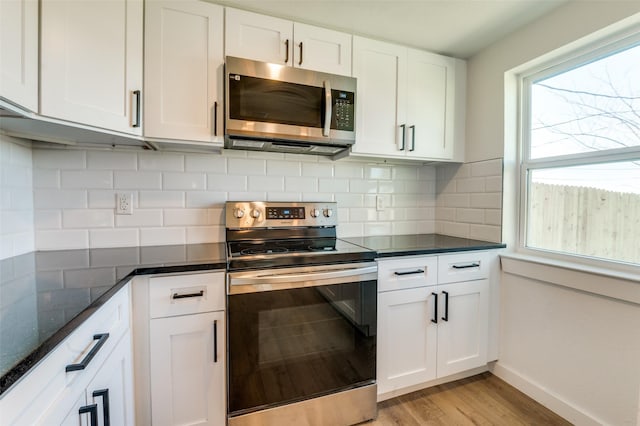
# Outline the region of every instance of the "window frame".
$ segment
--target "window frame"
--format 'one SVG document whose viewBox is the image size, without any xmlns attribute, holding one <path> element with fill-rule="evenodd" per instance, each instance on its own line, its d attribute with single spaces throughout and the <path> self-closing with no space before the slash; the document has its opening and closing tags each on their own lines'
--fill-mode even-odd
<svg viewBox="0 0 640 426">
<path fill-rule="evenodd" d="M 532 103 L 531 88 L 535 82 L 552 77 L 631 48 L 640 47 L 640 32 L 622 37 L 609 37 L 562 55 L 542 65 L 525 71 L 518 74 L 518 119 L 517 184 L 518 201 L 517 206 L 517 250 L 520 254 L 546 258 L 557 261 L 582 264 L 598 268 L 636 273 L 640 273 L 640 263 L 632 263 L 610 259 L 591 257 L 583 255 L 527 246 L 527 235 L 529 204 L 529 171 L 551 168 L 566 167 L 624 161 L 636 161 L 640 159 L 640 145 L 636 146 L 531 159 L 531 107 Z"/>
</svg>

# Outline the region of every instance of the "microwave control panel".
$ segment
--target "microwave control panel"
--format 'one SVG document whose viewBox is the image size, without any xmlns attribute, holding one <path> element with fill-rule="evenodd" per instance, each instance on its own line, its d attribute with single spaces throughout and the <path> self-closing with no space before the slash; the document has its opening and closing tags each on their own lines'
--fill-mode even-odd
<svg viewBox="0 0 640 426">
<path fill-rule="evenodd" d="M 354 103 L 355 95 L 353 92 L 338 90 L 332 90 L 333 107 L 332 122 L 331 128 L 336 130 L 353 131 L 354 129 L 355 101 Z"/>
</svg>

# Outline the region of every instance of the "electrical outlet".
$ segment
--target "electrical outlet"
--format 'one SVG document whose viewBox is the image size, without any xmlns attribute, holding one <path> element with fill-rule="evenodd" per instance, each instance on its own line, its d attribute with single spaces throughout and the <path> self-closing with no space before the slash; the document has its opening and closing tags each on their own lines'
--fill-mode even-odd
<svg viewBox="0 0 640 426">
<path fill-rule="evenodd" d="M 385 205 L 384 200 L 384 196 L 382 195 L 376 195 L 376 210 L 379 212 L 384 211 Z"/>
<path fill-rule="evenodd" d="M 116 193 L 116 214 L 121 215 L 132 215 L 132 206 L 133 202 L 132 197 L 132 193 Z"/>
</svg>

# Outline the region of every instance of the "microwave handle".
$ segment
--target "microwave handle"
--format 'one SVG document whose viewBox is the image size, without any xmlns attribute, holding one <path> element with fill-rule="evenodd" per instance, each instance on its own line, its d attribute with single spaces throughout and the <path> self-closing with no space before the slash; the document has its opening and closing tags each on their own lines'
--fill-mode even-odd
<svg viewBox="0 0 640 426">
<path fill-rule="evenodd" d="M 323 130 L 323 136 L 329 137 L 330 133 L 330 129 L 332 113 L 332 93 L 330 83 L 328 80 L 324 80 L 325 100 L 325 118 Z"/>
</svg>

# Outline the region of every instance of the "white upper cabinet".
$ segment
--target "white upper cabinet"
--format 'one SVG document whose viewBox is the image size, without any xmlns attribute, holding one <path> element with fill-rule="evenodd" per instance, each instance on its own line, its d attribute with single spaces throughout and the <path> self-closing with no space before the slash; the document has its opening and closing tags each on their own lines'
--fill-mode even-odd
<svg viewBox="0 0 640 426">
<path fill-rule="evenodd" d="M 224 67 L 223 44 L 223 8 L 217 5 L 196 0 L 178 1 L 156 1 L 146 2 L 145 17 L 145 63 L 144 134 L 146 138 L 153 138 L 223 143 L 223 79 Z"/>
<path fill-rule="evenodd" d="M 351 54 L 352 35 L 300 23 L 294 23 L 294 43 L 292 56 L 294 57 L 293 66 L 300 68 L 330 73 L 334 74 L 351 76 L 351 72 L 352 52 Z"/>
<path fill-rule="evenodd" d="M 34 112 L 38 110 L 38 0 L 1 0 L 0 5 L 0 97 Z"/>
<path fill-rule="evenodd" d="M 41 0 L 41 84 L 40 91 L 42 115 L 129 134 L 141 135 L 141 116 L 143 41 L 143 0 L 107 0 L 96 2 L 82 2 L 66 0 Z"/>
<path fill-rule="evenodd" d="M 339 32 L 245 11 L 230 8 L 226 8 L 226 14 L 225 55 L 250 59 L 265 62 L 280 64 L 323 72 L 345 75 L 351 75 L 351 35 Z"/>
<path fill-rule="evenodd" d="M 404 156 L 403 148 L 406 144 L 406 136 L 401 133 L 402 128 L 400 124 L 406 122 L 406 74 L 407 60 L 405 47 L 355 36 L 353 40 L 354 49 L 353 60 L 353 76 L 357 78 L 356 113 L 356 143 L 352 148 L 352 152 L 364 154 Z"/>
<path fill-rule="evenodd" d="M 455 75 L 459 70 L 464 77 L 464 62 L 443 56 L 392 44 L 354 36 L 353 65 L 353 74 L 358 80 L 358 90 L 356 118 L 356 143 L 352 149 L 353 154 L 365 156 L 381 156 L 402 159 L 461 161 L 461 148 L 455 145 L 463 143 L 464 110 L 464 80 Z"/>
</svg>

